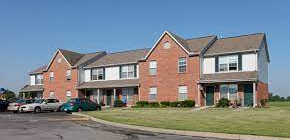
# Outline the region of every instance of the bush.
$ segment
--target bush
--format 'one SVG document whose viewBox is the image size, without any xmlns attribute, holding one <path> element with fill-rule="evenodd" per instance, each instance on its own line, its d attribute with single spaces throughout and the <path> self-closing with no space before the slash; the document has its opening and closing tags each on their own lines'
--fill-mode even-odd
<svg viewBox="0 0 290 140">
<path fill-rule="evenodd" d="M 160 107 L 160 104 L 157 102 L 150 102 L 149 105 L 149 107 L 155 108 Z"/>
<path fill-rule="evenodd" d="M 216 106 L 217 107 L 223 107 L 221 108 L 229 107 L 230 103 L 230 99 L 229 101 L 227 98 L 223 98 L 219 99 L 219 100 Z"/>
<path fill-rule="evenodd" d="M 141 108 L 145 107 L 148 107 L 149 103 L 148 101 L 140 101 L 136 103 L 136 107 L 143 107 Z"/>
<path fill-rule="evenodd" d="M 114 105 L 114 107 L 123 107 L 124 105 L 124 104 L 121 100 L 117 99 L 119 100 L 115 100 Z"/>
<path fill-rule="evenodd" d="M 181 102 L 181 107 L 195 107 L 195 101 L 191 100 L 185 100 Z"/>
<path fill-rule="evenodd" d="M 266 107 L 267 105 L 268 100 L 266 99 L 261 99 L 260 101 L 261 107 Z"/>
<path fill-rule="evenodd" d="M 179 101 L 173 101 L 175 102 L 170 102 L 169 106 L 172 107 L 180 107 L 181 106 L 181 102 Z"/>
<path fill-rule="evenodd" d="M 160 101 L 161 107 L 169 107 L 170 103 L 169 101 L 162 101 L 161 103 Z"/>
</svg>

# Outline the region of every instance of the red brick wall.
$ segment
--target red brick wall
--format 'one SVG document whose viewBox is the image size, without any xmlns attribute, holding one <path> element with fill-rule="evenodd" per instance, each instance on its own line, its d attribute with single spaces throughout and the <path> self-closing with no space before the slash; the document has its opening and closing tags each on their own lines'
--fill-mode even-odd
<svg viewBox="0 0 290 140">
<path fill-rule="evenodd" d="M 187 95 L 188 99 L 192 99 L 197 101 L 198 93 L 197 88 L 197 80 L 199 79 L 200 71 L 200 64 L 198 56 L 190 57 L 188 55 L 184 50 L 167 35 L 165 35 L 157 45 L 157 46 L 146 61 L 139 63 L 140 74 L 139 78 L 140 84 L 140 100 L 145 101 L 149 100 L 149 93 L 150 87 L 155 86 L 157 87 L 157 101 L 177 101 L 179 97 L 178 90 L 179 85 L 187 85 Z M 178 57 L 185 57 L 187 60 L 187 69 L 186 73 L 180 74 L 178 72 Z M 153 76 L 149 75 L 149 63 L 152 59 L 157 61 L 157 75 Z M 163 44 L 168 40 L 171 44 L 171 49 L 164 49 Z"/>
<path fill-rule="evenodd" d="M 258 100 L 263 99 L 268 99 L 269 97 L 268 84 L 262 82 L 258 82 L 257 85 L 257 96 Z"/>
<path fill-rule="evenodd" d="M 53 91 L 55 95 L 55 99 L 56 98 L 62 101 L 66 101 L 66 91 L 71 91 L 71 97 L 74 98 L 78 96 L 76 88 L 77 85 L 78 73 L 77 69 L 72 69 L 71 72 L 71 80 L 69 81 L 66 80 L 66 71 L 71 68 L 70 67 L 68 63 L 65 60 L 60 53 L 58 53 L 47 72 L 44 72 L 43 77 L 44 75 L 44 98 L 49 98 L 51 90 L 52 91 Z M 54 72 L 54 81 L 52 82 L 49 81 L 50 77 L 50 72 Z M 62 57 L 62 59 L 61 63 L 58 63 L 56 59 L 60 57 Z"/>
</svg>

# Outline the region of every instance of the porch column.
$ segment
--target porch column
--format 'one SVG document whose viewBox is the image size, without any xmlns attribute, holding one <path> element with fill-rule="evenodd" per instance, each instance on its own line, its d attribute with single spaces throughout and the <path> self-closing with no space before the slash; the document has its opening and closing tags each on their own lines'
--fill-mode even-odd
<svg viewBox="0 0 290 140">
<path fill-rule="evenodd" d="M 197 102 L 197 107 L 201 106 L 200 97 L 201 92 L 200 94 L 201 87 L 199 83 L 198 85 L 198 95 L 197 99 L 198 97 Z"/>
<path fill-rule="evenodd" d="M 25 92 L 21 93 L 23 94 L 22 97 L 23 95 L 23 99 L 25 99 Z"/>
<path fill-rule="evenodd" d="M 257 83 L 253 82 L 253 107 L 257 106 L 256 95 L 256 84 Z"/>
<path fill-rule="evenodd" d="M 99 102 L 100 96 L 100 89 L 97 89 L 97 100 L 98 104 L 100 104 L 100 100 Z"/>
<path fill-rule="evenodd" d="M 116 88 L 114 88 L 113 91 L 113 97 L 114 95 L 113 100 L 115 103 L 116 97 Z"/>
</svg>

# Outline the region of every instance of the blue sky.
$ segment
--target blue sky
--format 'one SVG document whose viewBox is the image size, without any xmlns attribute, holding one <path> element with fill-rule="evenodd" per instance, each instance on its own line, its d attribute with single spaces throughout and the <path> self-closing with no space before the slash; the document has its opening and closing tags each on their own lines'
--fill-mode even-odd
<svg viewBox="0 0 290 140">
<path fill-rule="evenodd" d="M 197 1 L 183 0 L 177 1 L 169 0 L 123 1 L 113 1 L 109 0 L 100 2 L 94 1 L 60 0 L 18 0 L 1 0 L 0 6 L 0 87 L 4 87 L 17 92 L 28 81 L 28 77 L 27 73 L 35 68 L 48 62 L 57 48 L 67 49 L 84 53 L 103 50 L 111 52 L 147 47 L 152 47 L 154 43 L 165 30 L 171 31 L 185 38 L 199 37 L 213 34 L 225 37 L 258 32 L 265 32 L 267 36 L 271 60 L 270 67 L 270 90 L 276 94 L 287 96 L 290 95 L 289 87 L 290 75 L 290 1 L 284 1 L 248 0 L 238 1 L 222 0 L 218 1 L 204 0 Z"/>
</svg>

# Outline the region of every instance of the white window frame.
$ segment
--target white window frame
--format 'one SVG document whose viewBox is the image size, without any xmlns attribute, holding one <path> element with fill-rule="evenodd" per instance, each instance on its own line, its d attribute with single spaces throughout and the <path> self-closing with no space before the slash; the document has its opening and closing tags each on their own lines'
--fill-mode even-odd
<svg viewBox="0 0 290 140">
<path fill-rule="evenodd" d="M 149 75 L 157 75 L 157 61 L 155 60 L 153 60 L 149 62 Z"/>
<path fill-rule="evenodd" d="M 55 95 L 54 91 L 50 91 L 49 96 L 50 98 L 54 98 L 55 96 Z"/>
<path fill-rule="evenodd" d="M 129 101 L 134 101 L 134 88 L 122 88 L 122 95 L 123 97 L 126 96 L 127 103 Z"/>
<path fill-rule="evenodd" d="M 57 60 L 58 63 L 61 63 L 62 62 L 62 58 L 60 57 L 58 57 Z"/>
<path fill-rule="evenodd" d="M 38 85 L 43 85 L 43 75 L 41 74 L 37 74 L 39 75 L 35 75 L 35 84 Z"/>
<path fill-rule="evenodd" d="M 129 79 L 136 78 L 135 75 L 136 75 L 135 72 L 135 65 L 124 65 L 120 67 L 121 69 L 121 74 L 120 72 L 121 76 L 120 75 L 121 79 Z"/>
<path fill-rule="evenodd" d="M 92 68 L 91 75 L 91 79 L 92 81 L 96 81 L 105 80 L 104 70 L 106 69 L 103 68 L 94 68 L 93 70 Z M 98 79 L 94 79 L 94 70 L 96 73 L 96 78 Z M 102 78 L 99 78 L 99 76 L 102 76 Z"/>
<path fill-rule="evenodd" d="M 67 90 L 69 91 L 66 91 L 66 101 L 68 101 L 68 96 L 71 100 L 71 93 L 72 95 L 71 91 Z"/>
<path fill-rule="evenodd" d="M 71 80 L 71 73 L 72 71 L 71 70 L 67 70 L 66 73 L 66 79 L 67 81 Z"/>
<path fill-rule="evenodd" d="M 149 101 L 157 101 L 157 97 L 158 99 L 157 94 L 157 87 L 150 87 L 149 92 Z M 156 97 L 156 99 L 151 99 L 151 95 L 155 95 Z"/>
<path fill-rule="evenodd" d="M 187 100 L 188 96 L 187 97 L 188 93 L 187 86 L 179 86 L 178 89 L 179 97 L 179 101 L 182 101 Z M 185 94 L 185 98 L 184 99 L 180 98 L 183 97 L 182 94 Z"/>
<path fill-rule="evenodd" d="M 179 58 L 178 59 L 178 73 L 186 73 L 187 69 L 187 58 L 185 57 L 181 57 Z M 183 70 L 184 69 L 184 71 L 180 71 Z"/>
<path fill-rule="evenodd" d="M 229 72 L 238 71 L 239 66 L 238 61 L 238 55 L 231 55 L 227 56 L 222 56 L 218 57 L 218 68 L 219 72 Z M 236 64 L 236 70 L 230 70 L 230 64 Z M 226 67 L 226 69 L 222 71 L 221 70 L 221 65 L 225 65 Z"/>
<path fill-rule="evenodd" d="M 222 98 L 221 94 L 222 90 L 221 88 L 224 86 L 225 87 L 227 87 L 227 93 L 226 91 L 227 97 L 226 98 L 230 100 L 238 100 L 239 99 L 238 94 L 238 84 L 223 84 L 221 85 L 220 86 L 220 98 Z M 230 91 L 230 87 L 232 86 L 236 87 L 236 98 L 232 99 L 230 96 L 230 94 L 232 94 Z"/>
<path fill-rule="evenodd" d="M 50 74 L 49 81 L 52 82 L 54 81 L 54 72 L 50 72 Z"/>
</svg>

